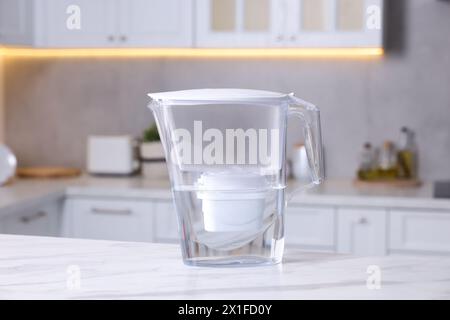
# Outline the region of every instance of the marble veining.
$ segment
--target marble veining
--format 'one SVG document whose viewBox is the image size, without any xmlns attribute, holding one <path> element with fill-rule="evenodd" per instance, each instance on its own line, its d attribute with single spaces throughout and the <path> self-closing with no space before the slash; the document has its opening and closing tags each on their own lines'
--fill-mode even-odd
<svg viewBox="0 0 450 320">
<path fill-rule="evenodd" d="M 105 241 L 4 235 L 0 235 L 0 299 L 450 299 L 450 257 L 420 257 L 395 255 L 386 257 L 358 257 L 321 253 L 310 253 L 288 248 L 283 264 L 277 266 L 232 269 L 190 267 L 183 265 L 178 245 L 115 242 Z M 381 273 L 380 289 L 368 289 L 366 284 L 368 276 L 367 269 L 369 265 L 379 266 Z"/>
</svg>

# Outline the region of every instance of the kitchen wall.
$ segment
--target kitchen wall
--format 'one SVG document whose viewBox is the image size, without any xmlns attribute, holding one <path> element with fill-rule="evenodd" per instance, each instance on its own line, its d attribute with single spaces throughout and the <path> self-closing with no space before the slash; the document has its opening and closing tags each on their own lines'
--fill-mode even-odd
<svg viewBox="0 0 450 320">
<path fill-rule="evenodd" d="M 3 59 L 0 55 L 0 143 L 4 143 L 4 85 L 3 80 L 4 76 L 3 67 Z"/>
<path fill-rule="evenodd" d="M 6 140 L 17 154 L 21 165 L 40 165 L 44 164 L 84 166 L 86 137 L 90 134 L 114 134 L 131 133 L 138 136 L 152 120 L 151 112 L 146 108 L 147 92 L 206 87 L 246 87 L 291 92 L 318 105 L 322 111 L 323 129 L 326 157 L 326 169 L 329 177 L 353 177 L 361 145 L 368 140 L 378 144 L 389 138 L 397 138 L 400 126 L 406 125 L 416 130 L 420 152 L 420 171 L 424 179 L 450 178 L 450 36 L 450 2 L 435 0 L 387 0 L 387 15 L 386 56 L 378 59 L 335 60 L 331 59 L 253 59 L 249 60 L 221 59 L 98 59 L 81 60 L 59 59 L 20 59 L 8 58 L 5 64 Z M 294 142 L 299 129 L 293 121 L 290 131 L 290 143 Z"/>
</svg>

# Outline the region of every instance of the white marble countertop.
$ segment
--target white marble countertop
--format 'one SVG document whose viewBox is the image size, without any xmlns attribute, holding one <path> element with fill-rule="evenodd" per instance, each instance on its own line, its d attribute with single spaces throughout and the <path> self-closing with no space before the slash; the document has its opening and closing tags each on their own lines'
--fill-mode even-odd
<svg viewBox="0 0 450 320">
<path fill-rule="evenodd" d="M 425 209 L 450 210 L 450 199 L 437 199 L 433 197 L 433 183 L 429 182 L 425 182 L 421 186 L 401 188 L 399 187 L 388 187 L 381 185 L 355 185 L 353 181 L 349 180 L 329 180 L 303 194 L 296 194 L 292 199 L 292 203 L 307 204 L 318 205 L 316 204 L 329 205 L 360 206 L 365 207 L 370 206 L 386 208 L 404 208 Z M 296 186 L 295 182 L 291 185 Z"/>
<path fill-rule="evenodd" d="M 154 198 L 171 199 L 170 183 L 166 180 L 150 180 L 139 177 L 95 177 L 84 175 L 84 176 L 73 178 L 49 179 L 16 179 L 8 185 L 0 186 L 0 215 L 5 215 L 29 206 L 37 205 L 51 200 L 62 199 L 66 196 L 74 196 L 123 197 L 128 199 L 139 198 Z"/>
<path fill-rule="evenodd" d="M 22 208 L 55 199 L 62 199 L 66 196 L 123 197 L 130 199 L 136 198 L 163 199 L 171 199 L 170 185 L 167 180 L 151 180 L 140 177 L 100 177 L 82 176 L 77 178 L 49 180 L 17 179 L 8 185 L 0 187 L 0 215 L 4 215 Z M 328 180 L 322 185 L 303 194 L 295 194 L 290 203 L 302 205 L 359 206 L 372 206 L 386 208 L 402 208 L 450 210 L 450 199 L 434 199 L 432 195 L 432 183 L 426 183 L 420 187 L 403 189 L 399 188 L 385 188 L 378 186 L 356 187 L 350 180 Z M 288 193 L 296 183 L 289 182 Z"/>
<path fill-rule="evenodd" d="M 247 268 L 208 268 L 188 267 L 182 264 L 179 247 L 174 245 L 86 240 L 0 235 L 0 299 L 353 299 L 450 299 L 450 257 L 424 257 L 402 256 L 376 257 L 357 257 L 319 253 L 309 253 L 287 249 L 283 265 Z M 367 267 L 374 264 L 380 268 L 380 289 L 367 289 Z"/>
</svg>

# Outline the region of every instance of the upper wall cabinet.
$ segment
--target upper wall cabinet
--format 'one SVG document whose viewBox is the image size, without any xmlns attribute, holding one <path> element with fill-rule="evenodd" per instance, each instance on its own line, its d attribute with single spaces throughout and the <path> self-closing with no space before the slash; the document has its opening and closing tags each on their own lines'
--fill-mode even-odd
<svg viewBox="0 0 450 320">
<path fill-rule="evenodd" d="M 115 18 L 117 14 L 116 0 L 57 0 L 59 1 L 46 0 L 44 9 L 41 13 L 43 17 L 42 22 L 44 31 L 40 44 L 44 46 L 57 47 L 106 47 L 116 45 L 118 31 L 115 24 Z"/>
<path fill-rule="evenodd" d="M 197 0 L 196 43 L 197 47 L 382 47 L 382 30 L 383 0 Z"/>
<path fill-rule="evenodd" d="M 288 12 L 286 16 L 288 18 L 281 20 L 287 22 L 276 25 L 282 35 L 280 43 L 284 46 L 297 47 L 382 47 L 383 0 L 291 0 Z"/>
<path fill-rule="evenodd" d="M 193 35 L 192 24 L 193 4 L 193 0 L 120 0 L 120 36 L 119 40 L 126 43 L 125 45 L 137 47 L 146 47 L 150 46 L 157 47 L 191 47 Z"/>
<path fill-rule="evenodd" d="M 237 47 L 264 48 L 275 47 L 324 48 L 343 47 L 382 47 L 383 21 L 383 0 L 0 0 L 0 44 L 25 45 L 60 48 L 69 47 L 81 48 L 88 47 L 110 48 L 121 47 Z"/>
<path fill-rule="evenodd" d="M 33 44 L 33 8 L 31 0 L 0 0 L 0 44 L 21 45 L 29 45 Z"/>
<path fill-rule="evenodd" d="M 47 47 L 188 47 L 192 46 L 192 0 L 57 0 L 45 0 L 45 6 L 41 13 L 44 26 L 40 44 Z"/>
<path fill-rule="evenodd" d="M 196 45 L 199 47 L 264 47 L 271 46 L 275 23 L 274 12 L 273 8 L 279 0 L 197 0 L 196 31 Z"/>
</svg>

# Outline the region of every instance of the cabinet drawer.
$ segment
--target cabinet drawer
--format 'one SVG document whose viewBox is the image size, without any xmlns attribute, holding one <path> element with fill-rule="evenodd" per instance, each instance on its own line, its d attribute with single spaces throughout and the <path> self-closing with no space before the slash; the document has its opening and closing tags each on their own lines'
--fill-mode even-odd
<svg viewBox="0 0 450 320">
<path fill-rule="evenodd" d="M 338 252 L 343 253 L 349 253 L 357 255 L 385 255 L 387 252 L 387 246 L 386 242 L 387 232 L 386 217 L 387 213 L 385 210 L 361 208 L 343 208 L 338 210 L 338 231 L 337 244 Z"/>
<path fill-rule="evenodd" d="M 330 250 L 334 250 L 335 242 L 335 214 L 333 208 L 325 207 L 308 207 L 291 205 L 286 210 L 286 244 L 315 249 Z"/>
<path fill-rule="evenodd" d="M 49 204 L 38 207 L 33 207 L 10 215 L 0 220 L 1 232 L 8 234 L 28 235 L 47 236 L 59 236 L 59 220 L 61 208 L 61 203 L 59 202 Z"/>
<path fill-rule="evenodd" d="M 390 249 L 393 251 L 412 251 L 443 252 L 450 253 L 450 213 L 442 213 L 430 211 L 412 211 L 392 210 L 390 216 Z"/>
<path fill-rule="evenodd" d="M 128 241 L 152 241 L 152 202 L 111 200 L 83 199 L 71 199 L 68 208 L 68 213 L 65 218 L 70 220 L 64 223 L 70 226 L 69 231 L 69 236 L 80 238 Z"/>
<path fill-rule="evenodd" d="M 154 238 L 156 242 L 178 242 L 179 238 L 178 229 L 178 225 L 175 207 L 172 202 L 166 201 L 156 201 L 154 204 Z"/>
</svg>

